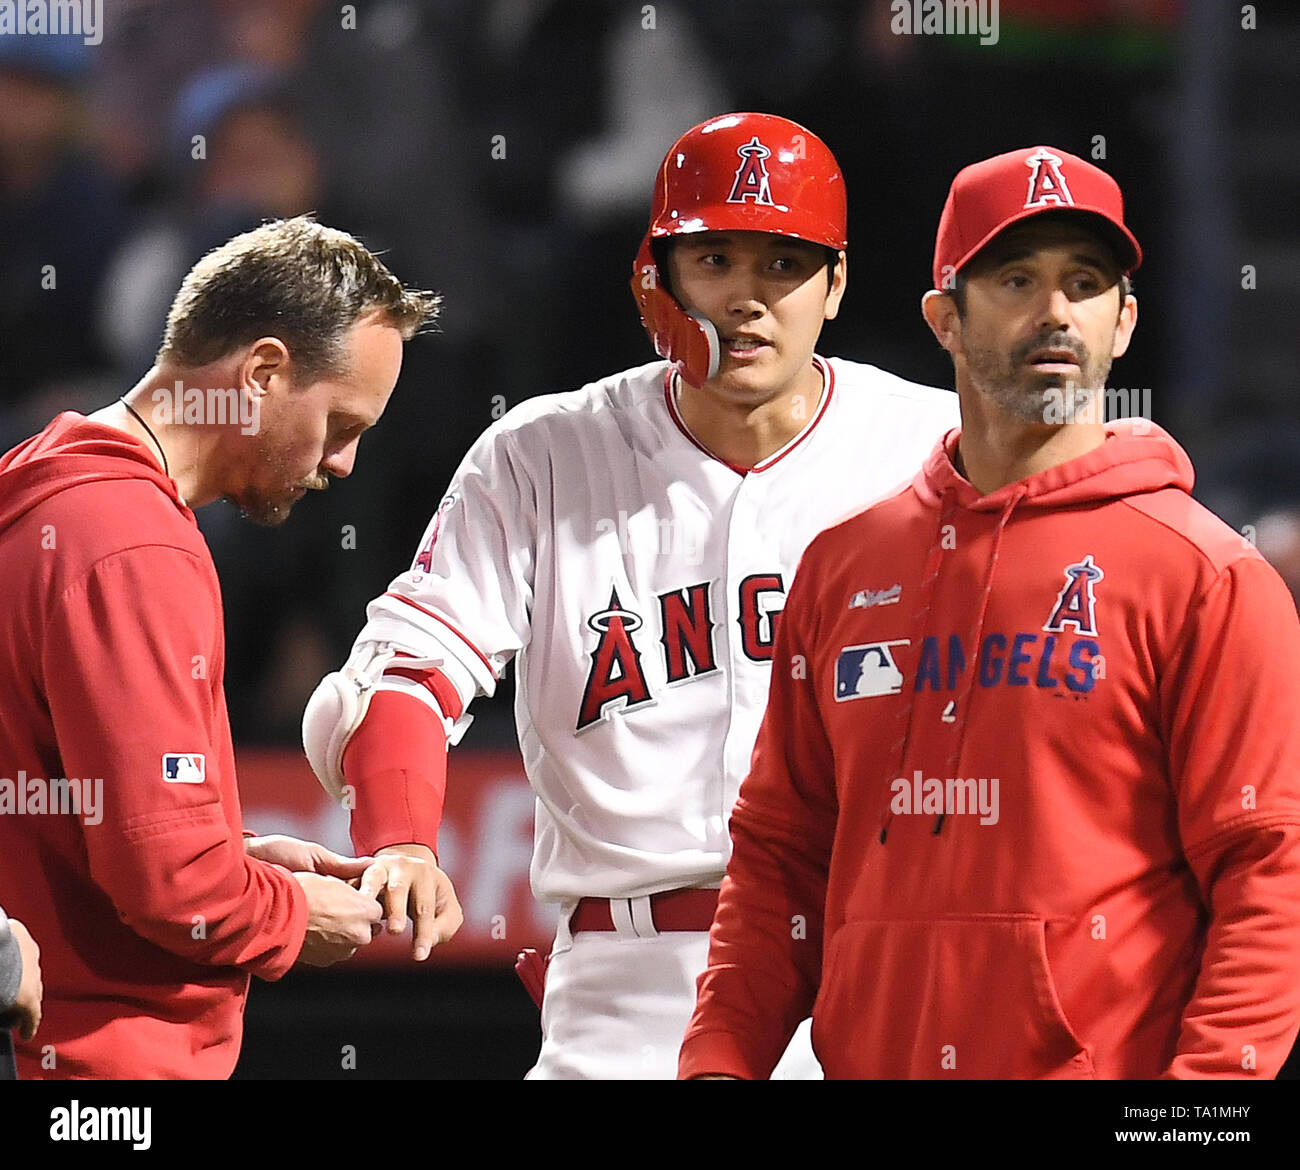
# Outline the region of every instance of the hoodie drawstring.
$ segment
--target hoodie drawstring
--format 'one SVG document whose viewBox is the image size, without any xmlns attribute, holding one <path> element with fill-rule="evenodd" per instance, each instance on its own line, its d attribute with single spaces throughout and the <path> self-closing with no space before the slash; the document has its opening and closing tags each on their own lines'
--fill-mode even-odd
<svg viewBox="0 0 1300 1170">
<path fill-rule="evenodd" d="M 908 630 L 923 632 L 926 628 L 944 558 L 943 533 L 957 507 L 956 496 L 950 493 L 945 495 L 920 587 L 918 602 L 910 617 Z M 895 713 L 895 735 L 890 754 L 897 762 L 893 774 L 901 774 L 910 744 L 915 704 L 915 688 L 905 689 L 906 698 Z M 878 839 L 883 846 L 893 817 L 891 803 L 887 799 Z"/>
<path fill-rule="evenodd" d="M 1028 492 L 1018 491 L 1009 498 L 999 517 L 982 588 L 979 606 L 974 623 L 974 656 L 956 698 L 956 709 L 960 723 L 957 744 L 948 761 L 948 773 L 956 775 L 951 769 L 959 764 L 967 732 L 967 701 L 978 666 L 978 648 L 981 641 L 1003 534 L 1013 512 Z M 944 559 L 943 534 L 958 508 L 956 493 L 946 492 L 921 584 L 918 603 L 911 616 L 908 628 L 916 633 L 916 645 L 922 646 Z M 891 746 L 891 754 L 896 760 L 895 774 L 902 775 L 910 747 L 914 723 L 916 690 L 915 686 L 907 690 L 907 697 L 895 714 L 897 734 Z M 893 817 L 891 803 L 887 800 L 878 838 L 884 846 Z M 941 832 L 946 814 L 939 813 L 931 834 L 937 835 Z"/>
<path fill-rule="evenodd" d="M 979 667 L 979 653 L 993 581 L 999 557 L 1002 536 L 1014 510 L 1027 493 L 1022 490 L 1013 494 L 1003 509 L 994 533 L 992 550 L 987 567 L 978 610 L 974 625 L 974 636 L 971 642 L 972 656 L 969 665 L 969 673 L 963 680 L 955 700 L 960 724 L 956 747 L 947 762 L 943 775 L 960 776 L 960 763 L 968 727 L 968 701 Z M 947 812 L 940 812 L 932 832 L 936 836 L 941 832 Z"/>
</svg>

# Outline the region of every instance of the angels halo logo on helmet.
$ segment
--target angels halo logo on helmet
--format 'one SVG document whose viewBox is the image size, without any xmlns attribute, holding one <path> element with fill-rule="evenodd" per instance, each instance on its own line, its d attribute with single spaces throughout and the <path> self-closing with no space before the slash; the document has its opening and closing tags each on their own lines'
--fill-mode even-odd
<svg viewBox="0 0 1300 1170">
<path fill-rule="evenodd" d="M 761 143 L 755 135 L 748 144 L 738 148 L 738 152 L 744 160 L 738 168 L 727 203 L 743 203 L 747 199 L 769 206 L 773 205 L 770 190 L 770 177 L 763 160 L 771 156 L 771 151 Z"/>
<path fill-rule="evenodd" d="M 774 115 L 749 112 L 718 116 L 690 129 L 670 147 L 656 175 L 649 227 L 637 255 L 630 284 L 644 326 L 658 355 L 673 363 L 684 380 L 697 388 L 718 373 L 722 347 L 712 322 L 686 311 L 664 285 L 652 245 L 657 240 L 706 231 L 753 231 L 785 235 L 841 251 L 847 247 L 847 200 L 842 170 L 828 147 L 816 135 L 796 122 Z"/>
</svg>

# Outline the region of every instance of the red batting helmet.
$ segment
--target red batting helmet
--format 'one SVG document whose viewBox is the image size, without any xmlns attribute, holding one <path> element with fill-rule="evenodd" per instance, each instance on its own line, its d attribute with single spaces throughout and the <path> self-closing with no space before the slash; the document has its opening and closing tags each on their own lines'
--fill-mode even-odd
<svg viewBox="0 0 1300 1170">
<path fill-rule="evenodd" d="M 841 169 L 827 146 L 811 131 L 785 118 L 761 113 L 733 113 L 711 119 L 687 131 L 669 150 L 656 176 L 650 224 L 634 265 L 631 287 L 645 327 L 658 354 L 675 364 L 683 379 L 697 387 L 717 373 L 722 353 L 713 323 L 687 313 L 663 285 L 651 241 L 703 231 L 755 231 L 786 235 L 842 251 L 846 246 L 846 190 Z"/>
</svg>

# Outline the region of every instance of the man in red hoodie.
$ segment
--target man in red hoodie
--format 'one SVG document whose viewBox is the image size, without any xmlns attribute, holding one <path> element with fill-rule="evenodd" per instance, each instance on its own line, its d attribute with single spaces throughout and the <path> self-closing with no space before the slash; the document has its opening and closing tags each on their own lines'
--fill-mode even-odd
<svg viewBox="0 0 1300 1170">
<path fill-rule="evenodd" d="M 236 1065 L 249 975 L 276 980 L 297 961 L 321 966 L 345 958 L 369 939 L 384 910 L 397 917 L 394 871 L 407 862 L 341 858 L 317 845 L 281 837 L 244 840 L 223 687 L 224 641 L 218 578 L 191 509 L 224 496 L 261 523 L 278 524 L 301 495 L 351 471 L 360 434 L 379 420 L 399 374 L 403 342 L 436 313 L 437 298 L 404 288 L 357 240 L 301 217 L 262 226 L 207 254 L 188 275 L 173 305 L 156 364 L 126 397 L 89 417 L 69 412 L 0 459 L 0 555 L 6 586 L 0 608 L 0 898 L 39 935 L 45 992 L 40 1035 L 17 1044 L 21 1076 L 56 1078 L 226 1077 Z"/>
<path fill-rule="evenodd" d="M 1099 404 L 1112 359 L 1124 353 L 1137 318 L 1126 275 L 1141 261 L 1114 180 L 1084 160 L 1044 146 L 1000 155 L 959 172 L 942 215 L 924 318 L 953 360 L 963 423 L 941 441 L 911 484 L 817 538 L 805 552 L 779 627 L 769 706 L 730 827 L 734 845 L 678 1075 L 765 1078 L 797 1021 L 812 1011 L 814 1048 L 829 1078 L 1030 1078 L 1275 1077 L 1300 1026 L 1300 627 L 1285 585 L 1252 546 L 1191 498 L 1192 466 L 1177 443 L 1145 419 L 1104 423 Z"/>
</svg>

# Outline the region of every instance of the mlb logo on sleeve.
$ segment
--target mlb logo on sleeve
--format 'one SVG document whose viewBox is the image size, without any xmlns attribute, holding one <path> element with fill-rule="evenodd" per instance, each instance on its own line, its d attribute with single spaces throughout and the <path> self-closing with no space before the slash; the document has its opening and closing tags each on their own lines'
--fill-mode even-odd
<svg viewBox="0 0 1300 1170">
<path fill-rule="evenodd" d="M 170 783 L 199 784 L 205 781 L 205 758 L 203 754 L 181 753 L 165 753 L 162 757 L 164 781 Z"/>
<path fill-rule="evenodd" d="M 839 702 L 862 698 L 896 694 L 901 693 L 904 678 L 896 663 L 893 652 L 894 647 L 909 645 L 910 640 L 906 639 L 843 648 L 837 657 L 835 699 Z"/>
</svg>

